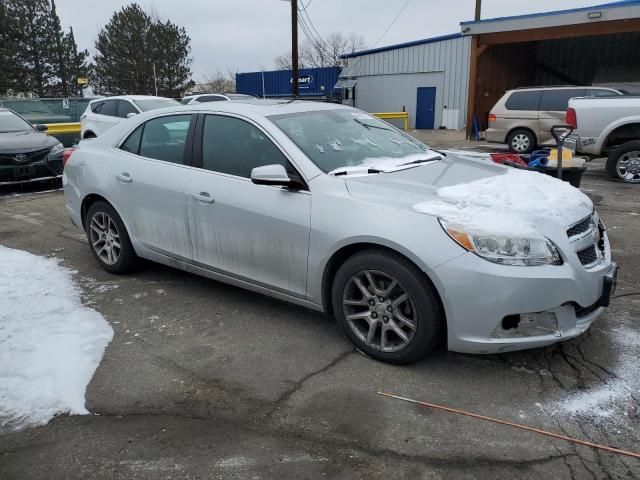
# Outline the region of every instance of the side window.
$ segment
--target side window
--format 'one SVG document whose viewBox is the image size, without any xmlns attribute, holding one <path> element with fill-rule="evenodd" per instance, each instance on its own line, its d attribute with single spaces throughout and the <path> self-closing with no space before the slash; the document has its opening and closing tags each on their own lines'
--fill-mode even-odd
<svg viewBox="0 0 640 480">
<path fill-rule="evenodd" d="M 517 91 L 512 93 L 504 106 L 509 110 L 528 110 L 537 111 L 540 103 L 541 91 L 537 90 L 538 91 Z"/>
<path fill-rule="evenodd" d="M 213 171 L 250 178 L 252 168 L 273 164 L 280 164 L 287 167 L 287 159 L 273 143 L 259 129 L 247 122 L 233 117 L 206 115 L 204 123 L 202 153 L 202 168 Z"/>
<path fill-rule="evenodd" d="M 136 154 L 139 154 L 140 142 L 144 125 L 140 125 L 136 130 L 134 130 L 120 147 L 124 151 Z"/>
<path fill-rule="evenodd" d="M 585 96 L 587 90 L 583 89 L 559 89 L 557 90 L 547 90 L 543 91 L 540 106 L 540 111 L 554 111 L 563 112 L 567 110 L 569 99 L 576 97 Z"/>
<path fill-rule="evenodd" d="M 587 96 L 603 97 L 618 96 L 620 94 L 616 92 L 611 90 L 595 89 L 588 89 L 587 92 Z"/>
<path fill-rule="evenodd" d="M 157 118 L 150 120 L 145 123 L 140 144 L 139 154 L 145 157 L 180 164 L 184 162 L 184 153 L 188 131 L 192 115 L 172 115 Z"/>
<path fill-rule="evenodd" d="M 93 113 L 97 113 L 99 114 L 104 103 L 105 102 L 97 102 L 91 105 L 91 110 Z"/>
<path fill-rule="evenodd" d="M 208 96 L 203 96 L 198 98 L 197 101 L 199 103 L 204 103 L 220 101 L 224 101 L 227 100 L 223 97 L 215 95 L 210 95 Z"/>
<path fill-rule="evenodd" d="M 101 108 L 99 113 L 103 115 L 112 116 L 116 116 L 116 114 L 117 100 L 106 100 L 103 104 Z"/>
<path fill-rule="evenodd" d="M 118 117 L 123 118 L 127 118 L 127 114 L 133 113 L 135 114 L 140 113 L 136 109 L 129 101 L 123 100 L 118 100 Z"/>
</svg>

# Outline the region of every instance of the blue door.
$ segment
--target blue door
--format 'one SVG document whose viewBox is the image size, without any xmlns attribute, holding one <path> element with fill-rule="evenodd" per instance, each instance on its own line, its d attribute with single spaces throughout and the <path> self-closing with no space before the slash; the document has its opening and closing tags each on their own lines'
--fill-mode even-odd
<svg viewBox="0 0 640 480">
<path fill-rule="evenodd" d="M 417 87 L 416 121 L 415 128 L 418 129 L 434 129 L 436 89 L 435 87 Z"/>
</svg>

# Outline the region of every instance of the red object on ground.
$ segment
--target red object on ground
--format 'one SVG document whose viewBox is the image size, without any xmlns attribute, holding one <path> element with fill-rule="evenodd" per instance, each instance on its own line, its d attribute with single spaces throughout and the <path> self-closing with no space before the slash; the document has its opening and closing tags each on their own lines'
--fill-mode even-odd
<svg viewBox="0 0 640 480">
<path fill-rule="evenodd" d="M 510 162 L 527 168 L 528 164 L 523 160 L 522 160 L 520 156 L 516 154 L 498 153 L 491 153 L 490 155 L 492 159 L 495 163 L 502 164 L 506 162 Z"/>
</svg>

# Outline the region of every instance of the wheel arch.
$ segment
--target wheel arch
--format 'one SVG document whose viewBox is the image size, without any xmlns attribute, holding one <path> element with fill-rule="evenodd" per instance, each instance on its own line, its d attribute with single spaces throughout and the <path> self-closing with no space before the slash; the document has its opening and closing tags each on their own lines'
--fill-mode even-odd
<svg viewBox="0 0 640 480">
<path fill-rule="evenodd" d="M 611 131 L 607 133 L 602 145 L 601 150 L 614 148 L 620 146 L 629 141 L 640 140 L 640 119 L 635 119 L 635 120 L 615 126 Z"/>
<path fill-rule="evenodd" d="M 446 332 L 446 312 L 441 294 L 436 285 L 417 259 L 413 259 L 410 252 L 403 253 L 403 249 L 371 242 L 363 241 L 343 245 L 333 253 L 325 265 L 322 277 L 322 304 L 326 313 L 333 314 L 333 306 L 331 300 L 331 290 L 335 276 L 340 266 L 350 257 L 359 252 L 367 250 L 379 250 L 392 253 L 401 257 L 410 263 L 418 269 L 432 288 L 438 302 L 444 322 L 444 327 Z"/>
<path fill-rule="evenodd" d="M 84 132 L 82 139 L 95 138 L 97 138 L 97 135 L 93 132 L 94 131 L 89 129 Z"/>
</svg>

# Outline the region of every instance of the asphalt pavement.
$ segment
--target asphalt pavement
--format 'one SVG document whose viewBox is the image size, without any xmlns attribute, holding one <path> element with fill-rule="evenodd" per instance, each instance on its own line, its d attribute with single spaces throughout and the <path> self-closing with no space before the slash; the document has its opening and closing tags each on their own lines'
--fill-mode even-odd
<svg viewBox="0 0 640 480">
<path fill-rule="evenodd" d="M 86 405 L 91 415 L 56 417 L 46 426 L 0 435 L 0 479 L 203 479 L 340 478 L 571 479 L 640 478 L 640 460 L 602 452 L 504 426 L 432 410 L 376 395 L 381 391 L 453 407 L 628 450 L 640 451 L 640 228 L 640 187 L 608 181 L 601 161 L 593 164 L 583 180 L 583 190 L 592 197 L 609 231 L 615 260 L 621 265 L 618 291 L 610 309 L 583 336 L 548 348 L 498 355 L 476 356 L 437 351 L 416 364 L 400 367 L 381 364 L 356 352 L 331 318 L 296 306 L 156 264 L 144 263 L 130 276 L 114 276 L 100 269 L 91 255 L 84 234 L 71 225 L 64 210 L 62 191 L 6 190 L 0 191 L 0 244 L 59 259 L 74 271 L 85 303 L 102 313 L 116 332 L 86 393 Z"/>
</svg>

